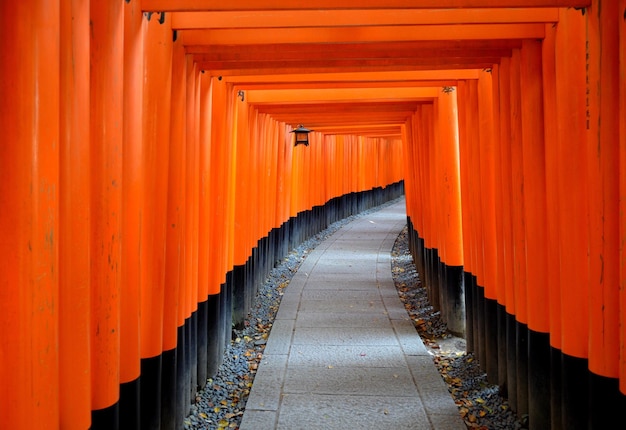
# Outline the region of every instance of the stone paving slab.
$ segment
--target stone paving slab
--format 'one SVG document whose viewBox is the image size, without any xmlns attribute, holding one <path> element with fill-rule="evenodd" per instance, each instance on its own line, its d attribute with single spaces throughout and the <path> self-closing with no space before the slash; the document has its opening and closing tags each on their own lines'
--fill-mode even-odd
<svg viewBox="0 0 626 430">
<path fill-rule="evenodd" d="M 389 429 L 400 430 L 423 429 L 431 428 L 428 417 L 419 403 L 414 399 L 407 397 L 391 397 L 381 398 L 373 396 L 315 395 L 300 394 L 288 394 L 283 399 L 284 410 L 282 410 L 276 428 L 283 430 L 300 430 L 323 429 L 344 430 L 367 429 Z"/>
<path fill-rule="evenodd" d="M 380 314 L 364 313 L 347 313 L 320 312 L 318 313 L 300 313 L 296 322 L 296 327 L 311 327 L 315 328 L 326 327 L 359 327 L 382 328 L 392 328 L 392 324 L 387 315 L 382 312 Z"/>
<path fill-rule="evenodd" d="M 329 366 L 338 367 L 342 366 L 357 367 L 396 367 L 405 366 L 406 362 L 402 354 L 401 348 L 397 346 L 345 345 L 328 345 L 320 346 L 319 345 L 292 345 L 288 361 L 288 366 Z"/>
<path fill-rule="evenodd" d="M 309 253 L 285 291 L 247 402 L 239 430 L 296 430 L 300 429 L 347 430 L 415 429 L 466 430 L 456 406 L 397 294 L 391 273 L 391 250 L 398 235 L 406 224 L 404 201 L 400 200 L 382 210 L 359 217 L 344 226 Z"/>
</svg>

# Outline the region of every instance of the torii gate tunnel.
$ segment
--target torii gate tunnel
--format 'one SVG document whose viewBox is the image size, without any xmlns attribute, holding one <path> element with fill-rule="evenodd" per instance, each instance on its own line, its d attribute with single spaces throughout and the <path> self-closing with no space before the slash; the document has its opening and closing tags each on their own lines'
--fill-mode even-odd
<svg viewBox="0 0 626 430">
<path fill-rule="evenodd" d="M 626 377 L 626 0 L 236 0 L 19 0 L 0 3 L 0 131 L 0 428 L 12 429 L 180 428 L 196 392 L 216 370 L 233 326 L 242 324 L 259 283 L 282 255 L 334 221 L 405 194 L 412 253 L 432 298 L 451 330 L 466 336 L 468 349 L 476 353 L 490 380 L 503 386 L 517 414 L 529 414 L 531 428 L 600 429 L 608 419 L 623 423 Z M 309 145 L 294 146 L 292 130 L 301 124 L 312 130 Z"/>
</svg>

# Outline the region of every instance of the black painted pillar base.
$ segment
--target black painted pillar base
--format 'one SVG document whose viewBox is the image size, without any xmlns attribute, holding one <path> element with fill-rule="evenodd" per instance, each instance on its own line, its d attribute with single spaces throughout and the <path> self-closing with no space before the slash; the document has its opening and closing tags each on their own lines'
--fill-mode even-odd
<svg viewBox="0 0 626 430">
<path fill-rule="evenodd" d="M 92 424 L 90 430 L 119 430 L 119 405 L 120 404 L 116 403 L 109 407 L 103 409 L 95 410 L 91 411 L 91 418 Z M 28 419 L 25 416 L 24 419 Z"/>
<path fill-rule="evenodd" d="M 198 353 L 197 355 L 198 347 L 198 332 L 197 328 L 198 322 L 198 311 L 192 313 L 190 320 L 190 374 L 191 378 L 190 387 L 191 388 L 190 395 L 190 403 L 193 403 L 198 389 Z"/>
<path fill-rule="evenodd" d="M 245 265 L 238 265 L 233 268 L 233 284 L 232 289 L 233 293 L 232 304 L 232 315 L 233 325 L 235 329 L 240 330 L 244 328 L 244 322 L 247 315 L 248 309 L 246 309 L 246 279 L 245 275 L 246 267 Z"/>
<path fill-rule="evenodd" d="M 570 356 L 566 354 L 561 354 L 561 401 L 562 423 L 564 429 L 571 430 L 587 430 L 589 421 L 589 399 L 588 395 L 589 391 L 588 362 L 586 359 Z"/>
<path fill-rule="evenodd" d="M 163 430 L 176 429 L 176 410 L 177 406 L 176 395 L 177 374 L 176 359 L 177 353 L 175 349 L 162 352 L 162 367 L 161 410 L 161 429 Z"/>
<path fill-rule="evenodd" d="M 502 305 L 498 304 L 497 311 L 497 317 L 498 359 L 498 375 L 496 383 L 500 387 L 500 391 L 503 396 L 507 398 L 507 394 L 503 393 L 503 389 L 506 385 L 507 377 L 507 344 L 506 321 L 506 308 Z"/>
<path fill-rule="evenodd" d="M 484 302 L 485 320 L 485 355 L 486 361 L 485 366 L 488 380 L 493 381 L 497 381 L 498 377 L 498 358 L 499 354 L 498 335 L 497 321 L 498 309 L 498 304 L 496 300 L 485 298 Z"/>
<path fill-rule="evenodd" d="M 163 356 L 159 355 L 154 357 L 141 359 L 141 424 L 143 429 L 159 429 L 161 425 L 161 399 L 162 393 L 161 389 L 162 357 Z"/>
<path fill-rule="evenodd" d="M 207 353 L 208 343 L 208 302 L 205 301 L 198 304 L 197 317 L 197 324 L 196 328 L 197 332 L 197 381 L 199 389 L 203 389 L 206 383 L 207 377 L 207 365 L 208 357 Z"/>
<path fill-rule="evenodd" d="M 506 396 L 508 399 L 510 405 L 514 411 L 518 411 L 517 384 L 517 373 L 518 369 L 517 364 L 517 323 L 515 319 L 515 316 L 507 312 L 506 315 L 506 335 L 507 339 L 506 343 L 507 357 L 507 371 Z"/>
<path fill-rule="evenodd" d="M 476 276 L 473 276 L 474 282 L 474 297 L 473 301 L 474 309 L 474 315 L 476 319 L 476 324 L 474 334 L 474 340 L 481 370 L 487 372 L 487 360 L 488 362 L 486 347 L 486 306 L 484 292 L 484 288 L 477 284 L 477 280 Z"/>
<path fill-rule="evenodd" d="M 465 326 L 466 348 L 467 352 L 476 353 L 476 345 L 474 341 L 475 337 L 475 328 L 474 301 L 474 293 L 472 285 L 472 274 L 465 271 L 463 272 L 464 280 L 465 304 Z"/>
<path fill-rule="evenodd" d="M 184 420 L 187 414 L 187 406 L 185 403 L 185 394 L 188 390 L 188 381 L 186 378 L 186 373 L 185 358 L 187 346 L 185 336 L 185 325 L 178 327 L 177 334 L 178 344 L 176 350 L 176 389 L 175 393 L 176 403 L 176 429 L 183 428 Z"/>
<path fill-rule="evenodd" d="M 517 415 L 520 417 L 528 413 L 529 396 L 528 391 L 528 325 L 518 322 L 516 324 L 517 341 L 516 344 L 517 366 Z"/>
<path fill-rule="evenodd" d="M 215 376 L 221 363 L 221 359 L 219 353 L 219 330 L 220 326 L 219 322 L 220 318 L 220 298 L 219 294 L 208 295 L 207 306 L 207 377 L 211 377 Z"/>
<path fill-rule="evenodd" d="M 445 282 L 446 300 L 448 304 L 446 315 L 446 321 L 449 331 L 460 337 L 465 337 L 466 331 L 465 299 L 464 272 L 462 266 L 446 266 Z"/>
<path fill-rule="evenodd" d="M 624 421 L 623 415 L 626 410 L 626 396 L 622 394 L 619 389 L 619 380 L 616 378 L 610 378 L 598 375 L 590 372 L 589 385 L 589 399 L 590 429 L 606 429 L 615 427 L 615 423 Z"/>
<path fill-rule="evenodd" d="M 551 355 L 550 338 L 549 333 L 541 333 L 528 329 L 528 361 L 529 413 L 529 420 L 530 428 L 538 430 L 551 430 Z"/>
<path fill-rule="evenodd" d="M 120 392 L 119 411 L 120 419 L 119 426 L 120 430 L 140 430 L 140 380 L 139 377 L 132 381 L 124 383 L 120 385 Z"/>
</svg>

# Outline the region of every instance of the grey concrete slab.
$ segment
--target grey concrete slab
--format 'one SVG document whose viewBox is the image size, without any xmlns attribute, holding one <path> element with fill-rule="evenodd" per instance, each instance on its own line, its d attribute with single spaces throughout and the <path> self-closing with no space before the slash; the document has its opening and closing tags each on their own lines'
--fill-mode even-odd
<svg viewBox="0 0 626 430">
<path fill-rule="evenodd" d="M 266 430 L 275 429 L 277 425 L 277 418 L 278 414 L 277 411 L 273 411 L 255 410 L 247 408 L 240 425 L 240 428 L 254 429 L 261 430 Z"/>
<path fill-rule="evenodd" d="M 264 355 L 253 382 L 249 397 L 247 401 L 244 416 L 251 410 L 262 410 L 277 411 L 281 400 L 281 387 L 283 387 L 287 361 L 287 355 Z"/>
<path fill-rule="evenodd" d="M 293 344 L 328 345 L 397 345 L 398 341 L 395 336 L 394 330 L 390 328 L 366 327 L 296 327 L 293 338 Z"/>
<path fill-rule="evenodd" d="M 369 286 L 369 289 L 359 290 L 344 290 L 339 287 L 335 290 L 327 289 L 322 290 L 318 289 L 308 289 L 302 293 L 301 299 L 304 301 L 309 300 L 327 301 L 346 300 L 367 300 L 365 301 L 381 300 L 381 297 L 375 284 Z"/>
<path fill-rule="evenodd" d="M 380 430 L 384 429 L 405 430 L 425 429 L 432 428 L 424 410 L 419 403 L 409 397 L 389 397 L 381 398 L 364 395 L 360 396 L 325 395 L 289 394 L 284 397 L 276 429 L 285 430 L 329 430 Z"/>
<path fill-rule="evenodd" d="M 407 356 L 418 355 L 429 355 L 429 354 L 423 342 L 417 333 L 412 321 L 408 320 L 392 320 L 392 324 L 401 346 L 404 352 Z"/>
<path fill-rule="evenodd" d="M 280 320 L 276 319 L 273 323 L 267 343 L 264 351 L 264 355 L 275 354 L 288 354 L 294 332 L 295 324 L 295 320 L 288 319 L 286 320 Z"/>
<path fill-rule="evenodd" d="M 401 349 L 399 346 L 341 345 L 292 345 L 288 361 L 288 366 L 331 366 L 338 367 L 342 366 L 357 367 L 397 367 L 406 366 L 406 362 Z"/>
<path fill-rule="evenodd" d="M 318 279 L 307 285 L 307 290 L 324 290 L 329 289 L 335 291 L 340 289 L 343 291 L 350 291 L 355 290 L 359 291 L 366 290 L 371 290 L 377 288 L 381 288 L 381 286 L 374 277 L 369 278 L 352 278 L 350 274 L 345 274 L 341 275 L 337 274 L 333 274 L 322 280 Z"/>
<path fill-rule="evenodd" d="M 349 430 L 411 429 L 464 430 L 465 426 L 443 381 L 397 294 L 391 273 L 391 250 L 406 221 L 404 202 L 400 201 L 380 211 L 357 218 L 334 233 L 308 255 L 286 289 L 247 403 L 240 430 L 296 430 L 300 429 Z"/>
<path fill-rule="evenodd" d="M 392 328 L 391 320 L 383 313 L 352 313 L 338 312 L 334 313 L 330 312 L 306 313 L 299 313 L 296 323 L 296 327 L 311 327 L 315 328 L 326 327 L 357 327 L 380 328 Z"/>
<path fill-rule="evenodd" d="M 357 395 L 365 393 L 374 396 L 417 396 L 417 391 L 410 373 L 406 367 L 353 367 L 329 365 L 325 366 L 288 366 L 286 371 L 283 389 L 284 393 L 304 393 Z"/>
<path fill-rule="evenodd" d="M 333 301 L 323 300 L 308 300 L 302 299 L 300 303 L 299 312 L 357 312 L 361 313 L 366 312 L 380 314 L 386 310 L 381 298 L 373 300 L 337 300 Z"/>
</svg>

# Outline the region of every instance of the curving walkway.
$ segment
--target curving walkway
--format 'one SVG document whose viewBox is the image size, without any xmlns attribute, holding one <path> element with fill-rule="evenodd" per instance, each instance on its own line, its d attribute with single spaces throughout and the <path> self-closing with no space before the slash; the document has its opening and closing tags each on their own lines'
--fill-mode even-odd
<svg viewBox="0 0 626 430">
<path fill-rule="evenodd" d="M 343 227 L 313 250 L 302 264 L 286 289 L 247 403 L 240 430 L 360 429 L 466 429 L 455 405 L 397 294 L 392 277 L 390 252 L 398 235 L 406 224 L 404 199 L 375 212 L 358 218 Z"/>
</svg>

